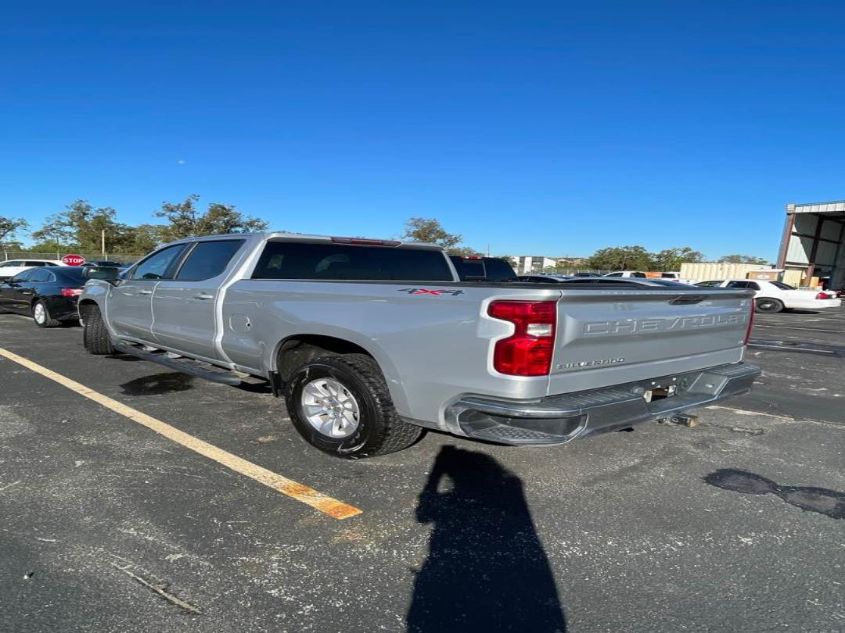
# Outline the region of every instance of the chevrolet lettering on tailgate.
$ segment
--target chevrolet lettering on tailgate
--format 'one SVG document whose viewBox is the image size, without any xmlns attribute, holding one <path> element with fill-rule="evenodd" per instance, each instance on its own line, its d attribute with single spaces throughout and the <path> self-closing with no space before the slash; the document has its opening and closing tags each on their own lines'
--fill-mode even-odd
<svg viewBox="0 0 845 633">
<path fill-rule="evenodd" d="M 590 322 L 583 324 L 583 334 L 588 336 L 593 335 L 607 336 L 633 334 L 640 332 L 660 332 L 683 331 L 718 327 L 723 326 L 737 326 L 746 323 L 748 318 L 747 314 L 736 313 L 729 314 L 694 316 L 671 318 L 628 319 Z"/>
</svg>

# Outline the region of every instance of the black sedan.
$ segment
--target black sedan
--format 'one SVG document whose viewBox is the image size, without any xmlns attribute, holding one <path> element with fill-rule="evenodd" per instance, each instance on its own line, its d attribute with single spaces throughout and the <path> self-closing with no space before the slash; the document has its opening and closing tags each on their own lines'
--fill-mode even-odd
<svg viewBox="0 0 845 633">
<path fill-rule="evenodd" d="M 85 281 L 82 268 L 51 266 L 26 270 L 0 284 L 0 312 L 12 312 L 32 317 L 39 327 L 55 327 L 66 321 L 78 321 L 77 301 Z"/>
</svg>

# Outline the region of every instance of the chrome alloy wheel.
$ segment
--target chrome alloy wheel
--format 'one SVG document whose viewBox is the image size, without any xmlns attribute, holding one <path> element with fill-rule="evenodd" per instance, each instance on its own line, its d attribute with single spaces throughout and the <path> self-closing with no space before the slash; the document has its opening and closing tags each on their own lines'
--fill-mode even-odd
<svg viewBox="0 0 845 633">
<path fill-rule="evenodd" d="M 43 324 L 47 319 L 47 315 L 46 310 L 43 304 L 39 302 L 35 304 L 33 311 L 33 317 L 37 324 Z"/>
<path fill-rule="evenodd" d="M 331 378 L 319 378 L 309 382 L 302 387 L 301 404 L 302 414 L 316 430 L 327 437 L 336 438 L 343 438 L 351 436 L 359 427 L 360 411 L 359 406 L 354 396 L 343 384 Z"/>
</svg>

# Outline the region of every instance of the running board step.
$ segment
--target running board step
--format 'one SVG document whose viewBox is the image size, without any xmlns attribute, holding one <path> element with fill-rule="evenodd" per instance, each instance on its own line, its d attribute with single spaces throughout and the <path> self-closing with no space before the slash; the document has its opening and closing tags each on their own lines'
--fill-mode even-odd
<svg viewBox="0 0 845 633">
<path fill-rule="evenodd" d="M 206 368 L 211 366 L 205 363 L 184 358 L 177 359 L 171 358 L 164 352 L 155 352 L 121 342 L 112 344 L 117 352 L 124 353 L 171 368 L 179 372 L 196 376 L 214 382 L 234 386 L 238 386 L 245 382 L 251 382 L 225 370 Z"/>
</svg>

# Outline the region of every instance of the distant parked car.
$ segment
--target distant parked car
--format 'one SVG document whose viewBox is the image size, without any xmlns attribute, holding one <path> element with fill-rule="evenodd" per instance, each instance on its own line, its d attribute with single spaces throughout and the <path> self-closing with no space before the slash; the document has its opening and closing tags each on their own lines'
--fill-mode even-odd
<svg viewBox="0 0 845 633">
<path fill-rule="evenodd" d="M 112 267 L 122 269 L 128 266 L 118 262 L 106 260 L 96 260 L 92 261 L 86 261 L 81 267 Z"/>
<path fill-rule="evenodd" d="M 46 266 L 28 269 L 0 284 L 0 312 L 6 311 L 31 316 L 39 327 L 55 327 L 64 321 L 78 321 L 77 300 L 86 281 L 81 267 L 59 266 Z"/>
<path fill-rule="evenodd" d="M 538 283 L 559 283 L 572 279 L 568 276 L 548 273 L 535 273 L 537 274 L 522 275 L 517 277 L 517 281 L 524 281 Z"/>
<path fill-rule="evenodd" d="M 660 273 L 660 278 L 663 279 L 676 281 L 680 283 L 684 283 L 690 285 L 695 285 L 695 280 L 681 278 L 681 272 L 669 272 L 664 272 Z"/>
<path fill-rule="evenodd" d="M 60 260 L 31 259 L 17 259 L 0 262 L 0 281 L 11 278 L 20 273 L 31 268 L 50 266 L 66 266 Z"/>
<path fill-rule="evenodd" d="M 638 271 L 617 271 L 604 275 L 604 277 L 619 278 L 647 278 L 646 272 Z"/>
<path fill-rule="evenodd" d="M 756 309 L 761 312 L 777 313 L 787 309 L 808 309 L 813 310 L 837 307 L 841 306 L 841 299 L 837 298 L 835 293 L 810 289 L 799 289 L 778 281 L 750 280 L 712 280 L 698 283 L 697 286 L 707 288 L 731 288 L 750 289 L 755 291 L 755 301 Z"/>
<path fill-rule="evenodd" d="M 494 282 L 515 280 L 517 276 L 512 267 L 505 259 L 494 257 L 465 257 L 453 255 L 449 257 L 455 267 L 461 281 L 489 281 Z"/>
</svg>

